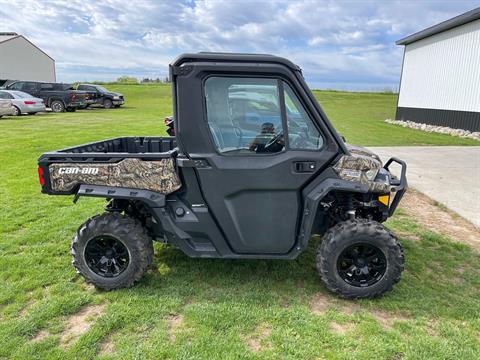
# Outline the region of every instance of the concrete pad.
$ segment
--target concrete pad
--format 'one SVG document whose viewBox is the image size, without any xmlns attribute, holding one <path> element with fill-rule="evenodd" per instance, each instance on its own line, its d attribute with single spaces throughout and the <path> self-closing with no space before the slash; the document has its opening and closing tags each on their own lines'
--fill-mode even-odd
<svg viewBox="0 0 480 360">
<path fill-rule="evenodd" d="M 480 228 L 480 146 L 418 146 L 416 147 L 370 147 L 372 151 L 376 153 L 385 161 L 394 156 L 404 160 L 407 164 L 407 177 L 409 185 L 456 212 Z"/>
</svg>

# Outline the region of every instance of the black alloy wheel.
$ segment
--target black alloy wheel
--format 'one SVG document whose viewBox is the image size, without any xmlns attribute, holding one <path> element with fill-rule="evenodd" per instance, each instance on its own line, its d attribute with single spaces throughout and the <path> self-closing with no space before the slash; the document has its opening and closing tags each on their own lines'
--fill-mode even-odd
<svg viewBox="0 0 480 360">
<path fill-rule="evenodd" d="M 108 235 L 101 235 L 91 239 L 87 244 L 85 248 L 85 259 L 88 267 L 96 274 L 101 276 L 110 278 L 119 276 L 128 266 L 130 262 L 130 255 L 125 245 L 117 239 Z"/>
<path fill-rule="evenodd" d="M 364 243 L 357 243 L 346 248 L 339 256 L 337 262 L 337 270 L 340 277 L 347 283 L 353 286 L 360 287 L 370 286 L 378 282 L 385 274 L 387 267 L 387 261 L 385 256 L 379 248 L 373 245 Z"/>
</svg>

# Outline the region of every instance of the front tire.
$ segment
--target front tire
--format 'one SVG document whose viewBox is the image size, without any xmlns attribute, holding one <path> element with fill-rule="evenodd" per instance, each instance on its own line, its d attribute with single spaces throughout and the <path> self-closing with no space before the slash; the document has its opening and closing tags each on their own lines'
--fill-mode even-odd
<svg viewBox="0 0 480 360">
<path fill-rule="evenodd" d="M 103 103 L 104 107 L 107 109 L 111 109 L 113 106 L 113 102 L 109 99 L 105 99 Z"/>
<path fill-rule="evenodd" d="M 139 280 L 151 264 L 153 257 L 153 242 L 143 226 L 137 219 L 116 213 L 107 213 L 95 216 L 80 226 L 72 240 L 71 251 L 73 258 L 72 262 L 77 272 L 83 276 L 87 282 L 92 284 L 96 287 L 106 290 L 129 287 Z"/>
<path fill-rule="evenodd" d="M 317 269 L 322 280 L 329 290 L 345 298 L 354 299 L 379 297 L 392 289 L 394 285 L 400 280 L 401 274 L 404 269 L 404 259 L 403 250 L 396 237 L 381 224 L 372 220 L 357 219 L 339 223 L 327 231 L 323 237 L 317 252 Z"/>
</svg>

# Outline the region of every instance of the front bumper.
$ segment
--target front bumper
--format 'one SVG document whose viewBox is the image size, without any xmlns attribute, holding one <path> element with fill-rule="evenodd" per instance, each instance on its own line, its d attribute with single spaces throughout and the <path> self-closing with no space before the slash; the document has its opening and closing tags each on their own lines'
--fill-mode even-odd
<svg viewBox="0 0 480 360">
<path fill-rule="evenodd" d="M 112 102 L 114 105 L 123 105 L 125 101 L 123 100 L 125 99 L 113 99 Z"/>
<path fill-rule="evenodd" d="M 406 174 L 407 166 L 405 162 L 395 157 L 391 157 L 385 164 L 383 168 L 391 174 L 389 167 L 392 163 L 396 163 L 400 165 L 401 169 L 400 178 L 397 178 L 391 175 L 390 185 L 392 185 L 391 192 L 394 193 L 393 198 L 390 203 L 389 210 L 389 216 L 392 216 L 401 200 L 408 187 L 408 183 L 407 181 Z"/>
</svg>

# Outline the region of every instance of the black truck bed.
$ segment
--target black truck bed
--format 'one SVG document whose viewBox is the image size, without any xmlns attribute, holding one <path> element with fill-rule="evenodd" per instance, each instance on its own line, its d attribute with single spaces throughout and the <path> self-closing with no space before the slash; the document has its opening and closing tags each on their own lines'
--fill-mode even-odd
<svg viewBox="0 0 480 360">
<path fill-rule="evenodd" d="M 181 185 L 176 169 L 175 160 L 177 153 L 175 137 L 122 137 L 81 145 L 43 154 L 38 160 L 40 181 L 42 185 L 42 192 L 50 194 L 75 194 L 81 185 L 95 185 L 113 188 L 123 188 L 147 190 L 167 194 L 177 190 Z"/>
<path fill-rule="evenodd" d="M 121 137 L 119 138 L 114 138 L 67 148 L 52 152 L 48 152 L 42 155 L 39 160 L 48 159 L 54 160 L 65 158 L 105 158 L 110 156 L 115 157 L 135 157 L 139 156 L 156 157 L 172 157 L 171 152 L 176 149 L 176 141 L 175 137 Z"/>
</svg>

